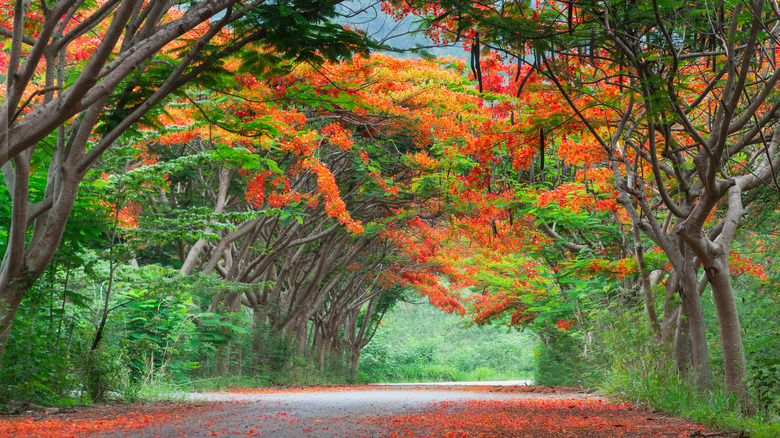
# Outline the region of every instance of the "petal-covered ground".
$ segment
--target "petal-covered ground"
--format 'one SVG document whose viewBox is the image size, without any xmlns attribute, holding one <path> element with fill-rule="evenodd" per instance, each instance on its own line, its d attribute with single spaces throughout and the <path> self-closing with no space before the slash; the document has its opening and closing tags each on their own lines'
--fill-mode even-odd
<svg viewBox="0 0 780 438">
<path fill-rule="evenodd" d="M 477 386 L 354 386 L 245 389 L 219 393 L 196 395 L 207 400 L 178 403 L 103 405 L 79 409 L 64 413 L 0 417 L 0 437 L 212 437 L 268 437 L 523 437 L 544 438 L 583 437 L 669 437 L 740 436 L 718 433 L 688 422 L 568 388 Z"/>
<path fill-rule="evenodd" d="M 512 400 L 478 400 L 462 402 L 444 402 L 430 410 L 412 415 L 405 415 L 372 419 L 372 423 L 396 429 L 388 435 L 392 437 L 413 436 L 450 437 L 515 437 L 519 438 L 608 437 L 681 437 L 700 436 L 709 432 L 682 420 L 633 409 L 629 405 L 612 403 L 601 400 L 540 400 L 516 399 Z"/>
</svg>

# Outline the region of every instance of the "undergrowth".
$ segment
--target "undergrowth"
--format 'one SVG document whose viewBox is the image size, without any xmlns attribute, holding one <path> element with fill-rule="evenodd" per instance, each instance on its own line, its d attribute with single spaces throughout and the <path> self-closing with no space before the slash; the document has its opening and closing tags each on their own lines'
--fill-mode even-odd
<svg viewBox="0 0 780 438">
<path fill-rule="evenodd" d="M 607 377 L 603 389 L 610 395 L 648 406 L 653 409 L 672 415 L 692 420 L 707 426 L 722 430 L 742 431 L 754 438 L 776 438 L 780 436 L 780 417 L 775 413 L 762 411 L 754 415 L 748 415 L 741 412 L 741 408 L 733 397 L 721 388 L 705 393 L 698 393 L 686 379 L 677 375 L 670 364 L 660 370 L 644 374 L 614 373 Z"/>
<path fill-rule="evenodd" d="M 675 354 L 670 345 L 660 345 L 652 339 L 653 335 L 642 325 L 635 324 L 641 317 L 628 313 L 615 319 L 600 335 L 601 340 L 595 343 L 595 353 L 589 357 L 590 362 L 600 369 L 600 382 L 594 382 L 609 395 L 644 405 L 662 412 L 694 421 L 713 428 L 728 431 L 741 431 L 754 438 L 780 438 L 780 409 L 778 387 L 774 381 L 769 381 L 759 373 L 749 371 L 747 377 L 754 414 L 749 414 L 723 386 L 723 363 L 715 348 L 711 354 L 711 367 L 713 374 L 714 390 L 703 392 L 697 391 L 690 381 L 690 376 L 679 374 L 671 357 Z M 748 355 L 748 368 L 755 364 L 755 357 Z M 747 351 L 752 347 L 748 344 Z"/>
</svg>

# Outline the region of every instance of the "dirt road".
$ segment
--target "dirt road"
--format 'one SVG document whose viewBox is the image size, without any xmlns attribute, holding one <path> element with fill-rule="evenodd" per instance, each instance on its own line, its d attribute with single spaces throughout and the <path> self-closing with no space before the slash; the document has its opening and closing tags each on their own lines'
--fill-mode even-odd
<svg viewBox="0 0 780 438">
<path fill-rule="evenodd" d="M 222 393 L 199 394 L 188 397 L 206 400 L 150 405 L 124 405 L 96 408 L 64 415 L 7 424 L 0 421 L 0 437 L 52 437 L 65 436 L 114 438 L 127 437 L 261 437 L 272 438 L 305 437 L 479 437 L 646 437 L 653 436 L 680 437 L 703 436 L 712 432 L 685 421 L 642 410 L 621 402 L 612 402 L 600 396 L 559 388 L 513 386 L 453 386 L 449 385 L 383 386 L 365 386 L 317 387 L 274 389 L 239 390 Z"/>
</svg>

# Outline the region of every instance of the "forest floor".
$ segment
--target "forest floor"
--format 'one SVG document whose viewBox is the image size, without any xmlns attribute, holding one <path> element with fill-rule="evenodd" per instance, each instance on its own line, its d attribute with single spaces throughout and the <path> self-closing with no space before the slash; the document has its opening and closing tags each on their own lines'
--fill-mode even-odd
<svg viewBox="0 0 780 438">
<path fill-rule="evenodd" d="M 148 404 L 105 404 L 55 412 L 28 412 L 22 415 L 0 417 L 0 437 L 95 437 L 108 438 L 131 437 L 264 437 L 268 438 L 307 437 L 529 437 L 537 438 L 584 437 L 739 437 L 738 433 L 723 433 L 626 403 L 569 388 L 521 386 L 364 385 L 348 386 L 241 389 L 218 393 L 191 395 L 208 401 L 167 402 Z"/>
</svg>

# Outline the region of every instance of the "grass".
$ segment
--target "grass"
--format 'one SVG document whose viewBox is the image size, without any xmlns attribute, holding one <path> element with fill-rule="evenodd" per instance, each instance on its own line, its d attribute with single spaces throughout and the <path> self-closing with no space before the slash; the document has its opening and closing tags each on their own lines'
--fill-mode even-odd
<svg viewBox="0 0 780 438">
<path fill-rule="evenodd" d="M 740 407 L 734 398 L 724 390 L 718 389 L 702 394 L 693 389 L 687 380 L 668 370 L 662 370 L 640 376 L 624 374 L 615 374 L 607 378 L 607 383 L 603 388 L 611 395 L 646 405 L 657 410 L 694 421 L 713 428 L 729 431 L 742 431 L 754 438 L 780 438 L 780 418 L 776 415 L 761 413 L 753 415 L 742 414 Z"/>
<path fill-rule="evenodd" d="M 379 382 L 384 383 L 443 382 L 478 381 L 507 380 L 531 380 L 533 374 L 531 370 L 516 372 L 504 372 L 487 367 L 478 367 L 470 371 L 466 371 L 450 366 L 438 364 L 428 364 L 412 363 L 397 366 L 391 371 L 384 370 L 378 375 L 366 373 L 361 373 L 361 381 L 369 383 Z"/>
</svg>

